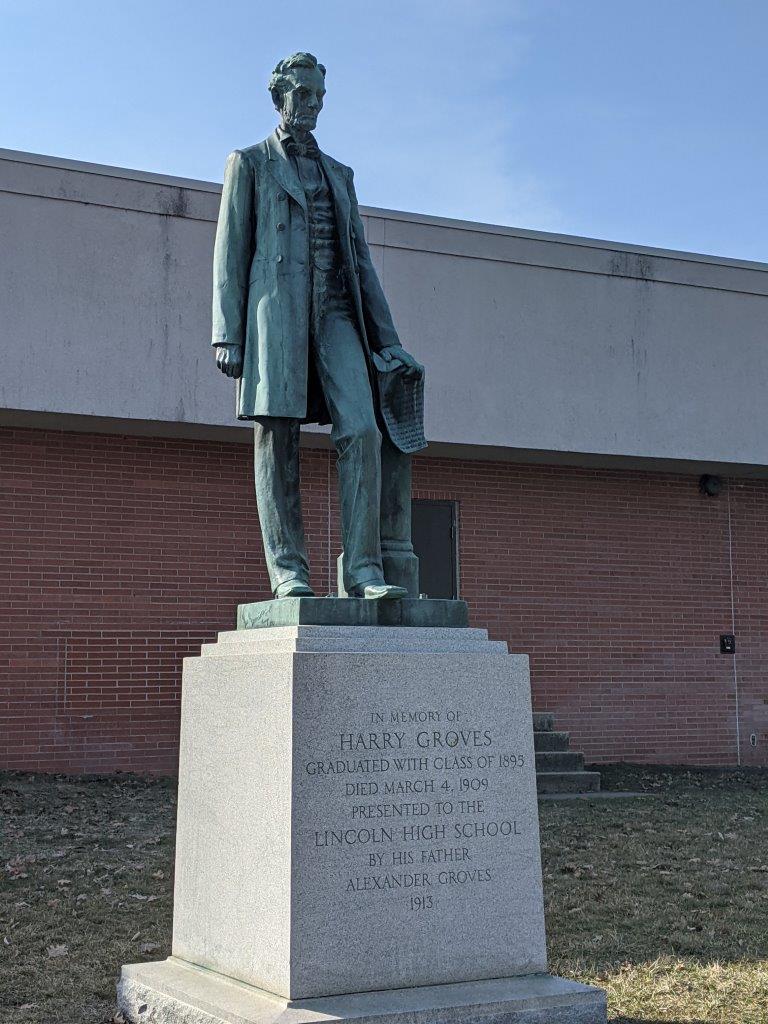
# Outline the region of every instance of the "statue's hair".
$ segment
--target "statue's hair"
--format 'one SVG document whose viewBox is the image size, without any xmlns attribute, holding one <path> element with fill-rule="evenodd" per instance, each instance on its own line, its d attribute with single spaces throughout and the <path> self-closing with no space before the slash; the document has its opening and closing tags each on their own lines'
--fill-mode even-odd
<svg viewBox="0 0 768 1024">
<path fill-rule="evenodd" d="M 297 52 L 278 62 L 269 80 L 268 87 L 274 103 L 278 106 L 282 94 L 288 83 L 288 72 L 295 68 L 317 68 L 325 78 L 326 70 L 325 66 L 319 63 L 313 54 L 306 52 Z"/>
</svg>

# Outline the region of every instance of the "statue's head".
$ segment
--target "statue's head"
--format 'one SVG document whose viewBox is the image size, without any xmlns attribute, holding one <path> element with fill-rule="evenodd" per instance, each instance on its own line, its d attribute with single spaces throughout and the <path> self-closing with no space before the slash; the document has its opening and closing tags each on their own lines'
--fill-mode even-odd
<svg viewBox="0 0 768 1024">
<path fill-rule="evenodd" d="M 281 116 L 281 121 L 286 128 L 293 128 L 305 132 L 314 130 L 319 112 L 322 108 L 325 91 L 325 68 L 311 53 L 297 52 L 279 62 L 273 72 L 268 85 L 275 106 Z"/>
</svg>

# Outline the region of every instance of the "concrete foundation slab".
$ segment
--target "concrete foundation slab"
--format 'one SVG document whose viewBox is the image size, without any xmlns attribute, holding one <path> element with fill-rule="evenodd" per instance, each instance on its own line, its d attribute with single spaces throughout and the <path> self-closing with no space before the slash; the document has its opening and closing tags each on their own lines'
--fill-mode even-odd
<svg viewBox="0 0 768 1024">
<path fill-rule="evenodd" d="M 606 997 L 601 990 L 541 973 L 522 977 L 371 992 L 298 1000 L 286 999 L 171 957 L 164 962 L 124 965 L 117 994 L 121 1009 L 129 1024 L 318 1024 L 335 1021 L 353 1021 L 357 1024 L 491 1024 L 606 1024 Z"/>
</svg>

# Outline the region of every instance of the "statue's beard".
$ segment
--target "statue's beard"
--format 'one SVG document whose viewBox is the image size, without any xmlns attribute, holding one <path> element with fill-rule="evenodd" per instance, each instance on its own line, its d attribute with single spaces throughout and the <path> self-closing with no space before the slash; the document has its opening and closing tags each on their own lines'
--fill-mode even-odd
<svg viewBox="0 0 768 1024">
<path fill-rule="evenodd" d="M 316 115 L 296 113 L 283 112 L 282 117 L 283 125 L 288 129 L 297 129 L 301 131 L 308 131 L 315 127 L 317 119 Z"/>
</svg>

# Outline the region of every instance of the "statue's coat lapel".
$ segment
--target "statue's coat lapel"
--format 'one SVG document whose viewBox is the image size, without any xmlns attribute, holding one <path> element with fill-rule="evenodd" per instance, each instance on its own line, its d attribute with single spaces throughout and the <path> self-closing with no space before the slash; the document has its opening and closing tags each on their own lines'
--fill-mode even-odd
<svg viewBox="0 0 768 1024">
<path fill-rule="evenodd" d="M 350 202 L 345 179 L 336 162 L 321 152 L 321 162 L 334 196 L 339 233 L 343 240 L 350 220 Z"/>
<path fill-rule="evenodd" d="M 270 172 L 278 182 L 306 212 L 307 207 L 305 195 L 297 174 L 290 160 L 286 154 L 276 132 L 273 132 L 266 141 L 267 150 L 269 159 L 267 165 Z"/>
</svg>

